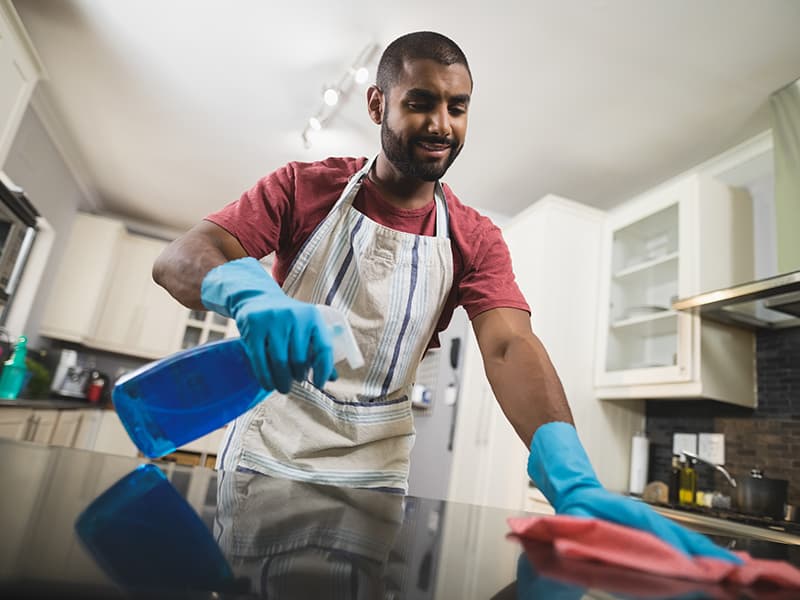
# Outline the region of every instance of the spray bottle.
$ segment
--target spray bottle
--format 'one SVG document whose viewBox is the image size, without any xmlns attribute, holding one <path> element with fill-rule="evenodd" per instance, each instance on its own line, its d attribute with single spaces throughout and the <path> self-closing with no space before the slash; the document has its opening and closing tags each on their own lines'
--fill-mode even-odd
<svg viewBox="0 0 800 600">
<path fill-rule="evenodd" d="M 26 379 L 27 371 L 25 362 L 27 351 L 27 338 L 22 334 L 18 339 L 13 355 L 5 362 L 0 380 L 0 398 L 7 399 L 16 399 L 21 391 Z"/>
<path fill-rule="evenodd" d="M 152 458 L 164 456 L 179 447 L 225 425 L 269 396 L 273 392 L 262 389 L 251 369 L 241 338 L 232 338 L 187 349 L 144 366 L 123 376 L 116 384 L 112 396 L 116 411 L 132 440 L 145 456 Z M 363 359 L 347 321 L 340 312 L 326 305 L 316 305 L 332 334 L 335 363 L 345 358 L 352 369 L 363 366 Z"/>
</svg>

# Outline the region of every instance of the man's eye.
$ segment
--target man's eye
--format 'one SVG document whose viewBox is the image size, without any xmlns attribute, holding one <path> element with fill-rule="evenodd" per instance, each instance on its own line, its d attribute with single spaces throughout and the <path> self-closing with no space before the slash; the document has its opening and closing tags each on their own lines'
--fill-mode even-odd
<svg viewBox="0 0 800 600">
<path fill-rule="evenodd" d="M 415 111 L 425 111 L 429 110 L 429 104 L 421 102 L 409 102 L 407 105 L 410 110 Z"/>
<path fill-rule="evenodd" d="M 451 115 L 458 116 L 462 115 L 466 113 L 466 108 L 462 106 L 453 106 L 449 108 L 449 111 Z"/>
</svg>

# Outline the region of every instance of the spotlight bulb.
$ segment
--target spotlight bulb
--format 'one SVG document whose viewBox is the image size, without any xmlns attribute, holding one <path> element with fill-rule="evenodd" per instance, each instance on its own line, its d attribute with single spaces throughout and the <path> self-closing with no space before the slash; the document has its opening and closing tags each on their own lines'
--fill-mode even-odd
<svg viewBox="0 0 800 600">
<path fill-rule="evenodd" d="M 328 88 L 330 89 L 326 89 L 323 96 L 325 104 L 329 106 L 334 106 L 338 103 L 339 95 L 337 91 L 332 88 Z"/>
<path fill-rule="evenodd" d="M 317 117 L 310 117 L 308 122 L 312 130 L 319 131 L 322 127 L 322 125 L 320 121 Z"/>
<path fill-rule="evenodd" d="M 356 83 L 361 84 L 365 83 L 368 79 L 369 73 L 368 69 L 365 67 L 361 67 L 356 70 L 354 77 Z"/>
</svg>

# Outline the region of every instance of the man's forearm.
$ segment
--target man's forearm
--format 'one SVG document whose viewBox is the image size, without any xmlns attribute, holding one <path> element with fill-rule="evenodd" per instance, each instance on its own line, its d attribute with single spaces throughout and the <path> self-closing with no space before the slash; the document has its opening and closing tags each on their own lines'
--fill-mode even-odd
<svg viewBox="0 0 800 600">
<path fill-rule="evenodd" d="M 516 336 L 507 343 L 502 351 L 485 358 L 484 362 L 487 375 L 494 394 L 507 418 L 526 446 L 530 447 L 531 439 L 539 426 L 552 421 L 562 421 L 573 424 L 572 415 L 560 380 L 544 348 L 538 338 L 532 334 Z"/>
</svg>

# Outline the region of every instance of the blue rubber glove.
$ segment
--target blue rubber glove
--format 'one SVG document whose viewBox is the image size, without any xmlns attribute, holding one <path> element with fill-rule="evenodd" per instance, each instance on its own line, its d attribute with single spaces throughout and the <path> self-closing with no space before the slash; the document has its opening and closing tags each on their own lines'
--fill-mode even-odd
<svg viewBox="0 0 800 600">
<path fill-rule="evenodd" d="M 562 422 L 553 422 L 540 426 L 533 437 L 527 469 L 529 475 L 555 509 L 557 514 L 562 514 L 602 519 L 650 532 L 689 556 L 705 556 L 729 561 L 738 564 L 743 563 L 738 557 L 715 544 L 706 536 L 685 528 L 658 514 L 644 502 L 607 491 L 598 480 L 573 425 Z"/>
<path fill-rule="evenodd" d="M 318 309 L 312 304 L 298 301 L 286 295 L 280 287 L 255 258 L 249 257 L 224 263 L 208 272 L 201 285 L 201 301 L 205 307 L 224 316 L 234 318 L 256 377 L 263 388 L 269 391 L 276 389 L 282 393 L 288 393 L 292 380 L 305 381 L 309 369 L 313 368 L 313 384 L 321 389 L 327 381 L 336 378 L 333 362 L 333 350 L 331 334 Z"/>
</svg>

